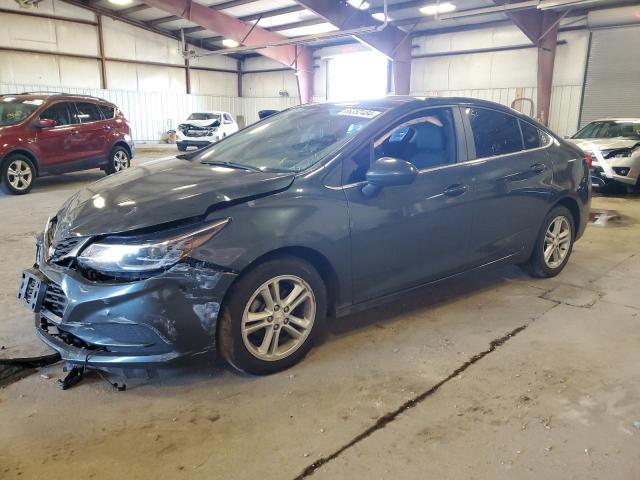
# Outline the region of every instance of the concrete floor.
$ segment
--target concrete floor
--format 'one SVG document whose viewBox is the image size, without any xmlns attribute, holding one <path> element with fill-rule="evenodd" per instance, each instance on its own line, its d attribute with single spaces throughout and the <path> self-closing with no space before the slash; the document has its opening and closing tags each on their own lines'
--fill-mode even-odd
<svg viewBox="0 0 640 480">
<path fill-rule="evenodd" d="M 128 391 L 117 392 L 95 375 L 67 392 L 60 391 L 54 381 L 63 375 L 59 364 L 0 389 L 0 478 L 58 479 L 67 478 L 183 478 L 266 479 L 324 478 L 569 479 L 640 479 L 640 414 L 640 241 L 640 196 L 594 198 L 593 207 L 615 209 L 626 216 L 620 224 L 608 227 L 589 226 L 565 271 L 554 280 L 533 280 L 514 267 L 485 271 L 419 291 L 407 299 L 331 323 L 328 337 L 299 365 L 281 374 L 260 378 L 237 375 L 220 364 L 203 364 L 189 371 L 167 373 L 152 381 L 128 381 Z M 44 180 L 26 197 L 0 197 L 5 226 L 0 234 L 2 256 L 0 306 L 5 315 L 0 325 L 0 356 L 32 355 L 46 351 L 33 336 L 30 315 L 14 301 L 19 272 L 33 261 L 33 235 L 69 194 L 83 184 L 102 177 L 97 171 Z M 166 152 L 140 153 L 138 164 Z"/>
</svg>

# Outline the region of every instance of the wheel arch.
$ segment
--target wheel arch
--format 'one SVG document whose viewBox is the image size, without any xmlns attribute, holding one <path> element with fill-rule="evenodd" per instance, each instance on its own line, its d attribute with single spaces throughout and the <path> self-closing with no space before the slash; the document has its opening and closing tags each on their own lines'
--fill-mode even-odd
<svg viewBox="0 0 640 480">
<path fill-rule="evenodd" d="M 331 315 L 335 315 L 336 307 L 340 301 L 340 283 L 335 269 L 327 257 L 317 250 L 308 247 L 298 246 L 285 246 L 268 252 L 260 256 L 255 259 L 239 272 L 238 279 L 257 266 L 278 256 L 290 256 L 307 262 L 313 266 L 321 277 L 326 287 L 327 299 L 327 313 Z M 226 294 L 223 303 L 225 302 L 234 285 L 231 285 Z"/>
<path fill-rule="evenodd" d="M 23 148 L 14 148 L 3 155 L 0 161 L 0 166 L 4 166 L 4 163 L 13 155 L 17 154 L 21 154 L 29 158 L 33 163 L 36 171 L 34 176 L 38 177 L 40 173 L 40 168 L 38 160 L 35 154 L 31 151 L 27 149 Z"/>
<path fill-rule="evenodd" d="M 574 238 L 577 237 L 579 231 L 582 218 L 578 202 L 573 197 L 566 196 L 557 201 L 553 206 L 552 209 L 558 206 L 563 206 L 569 210 L 572 215 L 574 223 Z"/>
<path fill-rule="evenodd" d="M 133 156 L 131 148 L 127 142 L 123 140 L 117 140 L 112 146 L 110 152 L 112 152 L 114 148 L 119 147 L 123 147 L 126 151 L 129 156 L 130 160 Z"/>
</svg>

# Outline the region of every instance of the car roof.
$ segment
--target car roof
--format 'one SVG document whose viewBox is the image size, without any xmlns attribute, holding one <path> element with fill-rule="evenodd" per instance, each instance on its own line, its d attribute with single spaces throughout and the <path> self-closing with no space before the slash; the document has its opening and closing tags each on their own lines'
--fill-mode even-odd
<svg viewBox="0 0 640 480">
<path fill-rule="evenodd" d="M 508 113 L 522 115 L 521 113 L 511 108 L 498 103 L 480 99 L 467 97 L 419 96 L 388 96 L 380 99 L 358 101 L 338 102 L 329 102 L 329 105 L 362 108 L 373 108 L 392 109 L 397 107 L 415 104 L 416 107 L 422 105 L 427 106 L 452 105 L 450 104 L 463 105 L 472 105 L 483 106 L 504 111 Z"/>
<path fill-rule="evenodd" d="M 13 94 L 9 93 L 0 95 L 2 97 L 14 97 L 27 100 L 36 99 L 47 100 L 53 98 L 71 100 L 80 100 L 92 102 L 99 102 L 113 104 L 114 103 L 101 98 L 88 95 L 64 93 L 65 92 L 24 92 L 22 93 Z"/>
</svg>

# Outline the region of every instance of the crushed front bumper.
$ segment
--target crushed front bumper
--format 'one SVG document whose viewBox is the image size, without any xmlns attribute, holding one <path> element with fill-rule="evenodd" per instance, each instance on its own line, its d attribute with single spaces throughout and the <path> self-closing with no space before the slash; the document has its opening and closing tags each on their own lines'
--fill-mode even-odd
<svg viewBox="0 0 640 480">
<path fill-rule="evenodd" d="M 37 270 L 44 276 L 46 288 L 42 307 L 35 315 L 36 332 L 43 341 L 61 354 L 62 359 L 69 363 L 105 368 L 156 368 L 214 350 L 218 315 L 224 295 L 236 277 L 234 273 L 220 271 L 201 264 L 181 263 L 153 277 L 137 281 L 114 283 L 89 281 L 75 270 L 53 264 L 38 263 Z"/>
</svg>

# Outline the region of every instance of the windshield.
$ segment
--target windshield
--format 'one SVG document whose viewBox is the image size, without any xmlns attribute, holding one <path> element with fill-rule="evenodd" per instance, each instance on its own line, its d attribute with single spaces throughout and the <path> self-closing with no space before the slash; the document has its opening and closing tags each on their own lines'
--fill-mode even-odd
<svg viewBox="0 0 640 480">
<path fill-rule="evenodd" d="M 314 164 L 343 145 L 357 132 L 383 111 L 383 109 L 365 109 L 341 105 L 329 105 L 325 104 L 290 109 L 262 121 L 244 130 L 205 150 L 193 158 L 203 162 L 232 163 L 261 170 L 292 171 L 300 171 Z"/>
<path fill-rule="evenodd" d="M 43 103 L 43 99 L 35 99 L 21 100 L 14 97 L 4 97 L 0 102 L 0 126 L 5 126 L 18 124 L 29 116 Z"/>
<path fill-rule="evenodd" d="M 188 118 L 187 120 L 220 120 L 220 116 L 219 114 L 209 113 L 192 113 Z"/>
<path fill-rule="evenodd" d="M 634 121 L 612 120 L 608 121 L 597 121 L 590 123 L 572 137 L 576 139 L 600 139 L 622 137 L 640 139 L 640 120 Z"/>
</svg>

